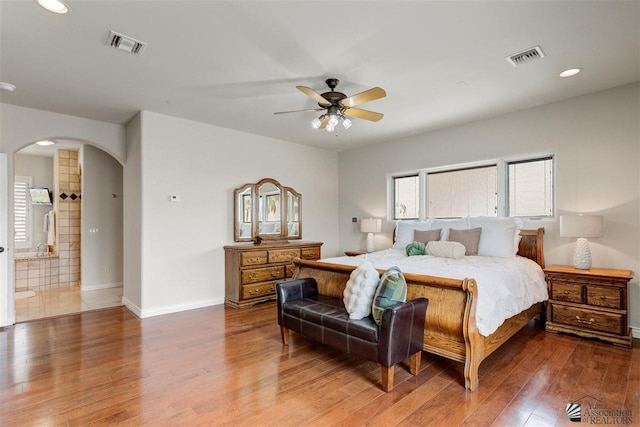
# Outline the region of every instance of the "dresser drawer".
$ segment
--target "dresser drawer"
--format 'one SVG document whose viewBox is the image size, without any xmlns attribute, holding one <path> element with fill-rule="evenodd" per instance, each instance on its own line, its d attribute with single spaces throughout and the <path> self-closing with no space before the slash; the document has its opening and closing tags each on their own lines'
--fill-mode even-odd
<svg viewBox="0 0 640 427">
<path fill-rule="evenodd" d="M 295 265 L 291 264 L 285 266 L 285 276 L 286 278 L 290 278 L 293 277 L 295 270 Z"/>
<path fill-rule="evenodd" d="M 284 277 L 284 266 L 276 266 L 274 267 L 268 267 L 251 269 L 243 270 L 241 274 L 242 285 L 263 282 L 272 280 L 283 279 Z"/>
<path fill-rule="evenodd" d="M 300 250 L 296 248 L 291 249 L 285 249 L 269 250 L 269 256 L 268 254 L 269 263 L 286 263 L 290 262 L 292 258 L 296 257 L 300 257 Z"/>
<path fill-rule="evenodd" d="M 271 282 L 269 283 L 264 283 L 253 285 L 246 285 L 242 287 L 242 295 L 243 299 L 253 298 L 268 295 L 275 295 L 275 282 Z"/>
<path fill-rule="evenodd" d="M 623 314 L 618 314 L 561 305 L 550 303 L 551 313 L 551 320 L 556 323 L 579 328 L 610 333 L 620 335 L 624 333 L 624 328 L 627 320 Z"/>
<path fill-rule="evenodd" d="M 245 252 L 241 253 L 241 266 L 248 266 L 266 264 L 267 262 L 267 250 L 263 251 L 255 251 Z"/>
<path fill-rule="evenodd" d="M 550 298 L 554 300 L 581 303 L 583 302 L 582 295 L 582 285 L 580 284 L 551 280 L 551 293 Z"/>
<path fill-rule="evenodd" d="M 320 259 L 320 247 L 315 247 L 311 248 L 302 248 L 301 251 L 301 258 L 307 260 L 315 260 Z"/>
<path fill-rule="evenodd" d="M 587 304 L 597 306 L 618 309 L 625 309 L 627 308 L 622 306 L 622 289 L 620 288 L 595 286 L 587 286 Z"/>
</svg>

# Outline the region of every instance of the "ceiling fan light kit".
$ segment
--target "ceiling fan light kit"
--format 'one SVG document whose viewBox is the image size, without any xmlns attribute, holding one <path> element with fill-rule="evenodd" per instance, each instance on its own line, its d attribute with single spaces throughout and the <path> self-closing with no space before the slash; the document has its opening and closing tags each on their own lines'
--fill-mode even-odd
<svg viewBox="0 0 640 427">
<path fill-rule="evenodd" d="M 382 88 L 376 87 L 349 97 L 343 93 L 335 91 L 335 87 L 339 84 L 339 80 L 335 78 L 329 78 L 325 82 L 331 91 L 320 94 L 316 93 L 313 89 L 305 86 L 297 86 L 295 87 L 316 102 L 320 108 L 280 112 L 273 113 L 276 114 L 281 114 L 312 111 L 324 111 L 323 114 L 311 121 L 313 129 L 324 129 L 328 132 L 333 132 L 340 122 L 346 130 L 352 125 L 352 121 L 346 116 L 358 118 L 376 122 L 382 119 L 383 114 L 365 110 L 353 107 L 361 104 L 385 97 L 386 93 Z"/>
</svg>

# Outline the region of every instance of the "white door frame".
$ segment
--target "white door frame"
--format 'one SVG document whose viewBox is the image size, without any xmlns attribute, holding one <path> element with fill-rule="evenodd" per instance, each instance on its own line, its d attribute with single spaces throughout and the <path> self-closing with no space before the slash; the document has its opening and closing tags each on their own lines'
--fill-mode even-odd
<svg viewBox="0 0 640 427">
<path fill-rule="evenodd" d="M 0 327 L 10 325 L 15 322 L 14 286 L 8 285 L 12 282 L 13 272 L 13 268 L 10 268 L 14 262 L 10 248 L 11 239 L 9 239 L 9 222 L 8 195 L 9 191 L 8 156 L 6 153 L 0 153 L 0 247 L 4 248 L 4 251 L 0 253 Z"/>
</svg>

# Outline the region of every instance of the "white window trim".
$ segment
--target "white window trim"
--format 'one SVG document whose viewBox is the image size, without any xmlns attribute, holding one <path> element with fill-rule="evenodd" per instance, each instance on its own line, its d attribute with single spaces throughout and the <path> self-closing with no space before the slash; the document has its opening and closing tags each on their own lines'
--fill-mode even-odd
<svg viewBox="0 0 640 427">
<path fill-rule="evenodd" d="M 552 216 L 533 216 L 529 217 L 525 216 L 518 217 L 524 220 L 550 220 L 555 221 L 557 209 L 556 196 L 556 154 L 549 152 L 542 152 L 533 154 L 521 155 L 463 163 L 392 173 L 387 173 L 387 221 L 396 221 L 394 213 L 395 200 L 394 187 L 394 178 L 418 174 L 419 178 L 419 194 L 424 196 L 419 200 L 419 220 L 425 220 L 428 216 L 427 204 L 428 194 L 427 177 L 429 173 L 445 172 L 466 169 L 496 166 L 497 170 L 497 217 L 506 217 L 508 212 L 507 197 L 508 188 L 507 177 L 508 164 L 513 162 L 534 161 L 539 159 L 552 158 L 552 196 L 553 212 Z"/>
<path fill-rule="evenodd" d="M 19 249 L 32 248 L 32 207 L 30 201 L 30 196 L 27 189 L 27 193 L 25 194 L 26 206 L 26 241 L 16 242 L 14 236 L 14 248 Z M 24 176 L 16 175 L 14 178 L 14 206 L 11 208 L 14 209 L 14 222 L 15 220 L 15 181 L 28 183 L 28 188 L 31 188 L 33 183 L 33 177 L 29 176 Z"/>
</svg>

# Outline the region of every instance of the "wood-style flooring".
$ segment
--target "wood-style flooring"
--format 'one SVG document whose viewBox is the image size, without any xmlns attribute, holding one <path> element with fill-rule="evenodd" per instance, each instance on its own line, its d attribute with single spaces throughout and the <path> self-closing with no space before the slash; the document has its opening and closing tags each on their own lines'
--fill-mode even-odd
<svg viewBox="0 0 640 427">
<path fill-rule="evenodd" d="M 281 344 L 274 303 L 270 302 L 240 311 L 219 306 L 140 320 L 123 307 L 29 322 L 0 330 L 0 426 L 144 425 L 315 426 L 358 426 L 362 425 L 443 426 L 530 426 L 623 424 L 623 418 L 584 419 L 582 424 L 569 421 L 564 408 L 569 403 L 581 403 L 583 416 L 589 409 L 598 414 L 630 414 L 631 424 L 640 425 L 640 352 L 637 341 L 633 350 L 571 336 L 546 333 L 533 321 L 480 366 L 480 386 L 476 392 L 465 392 L 462 379 L 463 365 L 423 353 L 420 375 L 412 377 L 404 367 L 396 367 L 395 388 L 390 394 L 381 391 L 379 366 L 316 344 L 292 332 L 288 349 Z"/>
</svg>

